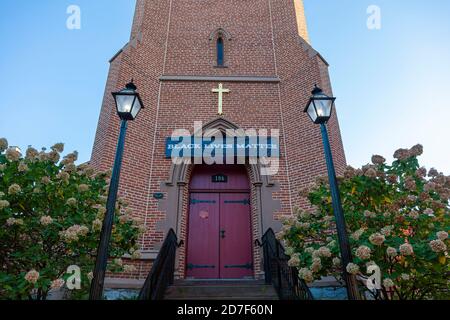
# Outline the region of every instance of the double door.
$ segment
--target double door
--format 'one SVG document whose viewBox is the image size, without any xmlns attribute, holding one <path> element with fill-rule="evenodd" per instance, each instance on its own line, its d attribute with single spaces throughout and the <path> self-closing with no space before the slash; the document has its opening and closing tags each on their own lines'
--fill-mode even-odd
<svg viewBox="0 0 450 320">
<path fill-rule="evenodd" d="M 253 277 L 253 266 L 251 236 L 250 199 L 249 193 L 191 193 L 188 230 L 187 257 L 186 265 L 188 278 L 201 279 L 240 279 Z"/>
</svg>

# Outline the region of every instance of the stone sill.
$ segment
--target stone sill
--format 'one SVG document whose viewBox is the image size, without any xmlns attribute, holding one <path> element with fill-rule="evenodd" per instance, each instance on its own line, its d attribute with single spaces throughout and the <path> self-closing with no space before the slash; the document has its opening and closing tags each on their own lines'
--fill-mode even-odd
<svg viewBox="0 0 450 320">
<path fill-rule="evenodd" d="M 146 261 L 151 261 L 156 259 L 159 252 L 159 250 L 149 250 L 147 251 L 142 251 L 141 254 L 141 258 L 137 260 Z M 125 254 L 122 258 L 129 259 L 131 259 L 131 257 L 129 254 Z"/>
</svg>

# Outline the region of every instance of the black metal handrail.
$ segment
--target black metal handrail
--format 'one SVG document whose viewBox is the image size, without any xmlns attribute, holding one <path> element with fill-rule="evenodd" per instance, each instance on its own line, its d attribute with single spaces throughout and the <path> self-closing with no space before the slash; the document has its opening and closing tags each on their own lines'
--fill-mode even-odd
<svg viewBox="0 0 450 320">
<path fill-rule="evenodd" d="M 163 300 L 165 292 L 169 286 L 173 284 L 176 258 L 176 251 L 179 246 L 176 234 L 173 229 L 170 229 L 168 234 L 162 246 L 156 259 L 153 264 L 150 272 L 139 294 L 139 300 Z"/>
<path fill-rule="evenodd" d="M 269 228 L 262 238 L 262 243 L 264 258 L 264 263 L 265 279 L 267 284 L 272 284 L 275 288 L 281 300 L 314 300 L 311 292 L 305 281 L 299 278 L 297 269 L 288 265 L 290 257 L 286 254 L 283 246 L 276 238 L 274 231 Z"/>
</svg>

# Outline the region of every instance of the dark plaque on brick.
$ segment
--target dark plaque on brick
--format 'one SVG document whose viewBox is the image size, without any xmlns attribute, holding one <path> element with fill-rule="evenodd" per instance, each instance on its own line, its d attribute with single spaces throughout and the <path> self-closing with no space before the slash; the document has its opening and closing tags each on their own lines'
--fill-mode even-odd
<svg viewBox="0 0 450 320">
<path fill-rule="evenodd" d="M 153 195 L 154 199 L 160 200 L 164 198 L 164 194 L 162 193 L 154 193 Z"/>
</svg>

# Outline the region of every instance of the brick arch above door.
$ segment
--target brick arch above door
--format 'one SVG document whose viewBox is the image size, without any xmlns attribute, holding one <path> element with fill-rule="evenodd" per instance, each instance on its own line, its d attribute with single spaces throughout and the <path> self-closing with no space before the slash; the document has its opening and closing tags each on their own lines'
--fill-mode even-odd
<svg viewBox="0 0 450 320">
<path fill-rule="evenodd" d="M 184 163 L 180 164 L 173 164 L 173 162 L 169 171 L 169 179 L 163 183 L 168 186 L 180 185 L 184 185 L 188 183 L 190 178 L 189 171 L 193 165 Z M 276 183 L 272 181 L 272 177 L 267 175 L 261 175 L 262 168 L 260 164 L 250 164 L 246 165 L 250 179 L 251 185 L 260 184 L 264 185 L 268 187 L 274 187 Z M 240 127 L 234 123 L 223 117 L 219 117 L 207 123 L 202 128 L 203 132 L 214 129 L 220 131 L 226 135 L 226 130 L 230 129 L 235 130 L 241 129 Z"/>
</svg>

